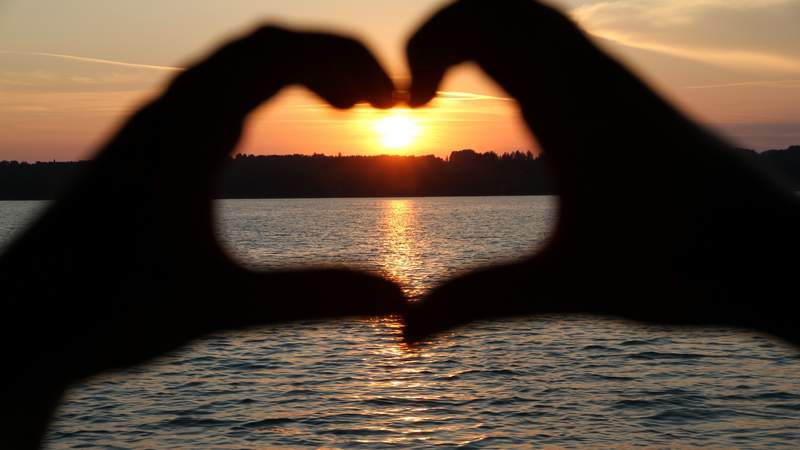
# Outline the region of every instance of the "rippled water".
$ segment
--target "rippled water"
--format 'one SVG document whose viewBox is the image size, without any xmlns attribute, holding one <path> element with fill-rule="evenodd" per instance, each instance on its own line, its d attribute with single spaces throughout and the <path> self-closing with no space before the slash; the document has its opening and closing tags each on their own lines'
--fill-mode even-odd
<svg viewBox="0 0 800 450">
<path fill-rule="evenodd" d="M 626 324 L 588 318 L 541 317 L 536 319 L 485 323 L 448 334 L 427 345 L 409 350 L 398 343 L 399 324 L 392 319 L 303 324 L 214 336 L 146 367 L 100 377 L 72 389 L 48 438 L 48 448 L 410 448 L 451 447 L 480 448 L 576 447 L 613 448 L 729 448 L 796 447 L 800 434 L 800 359 L 797 351 L 764 337 L 725 329 L 694 331 Z M 309 262 L 341 262 L 377 270 L 404 283 L 407 293 L 417 296 L 450 274 L 478 264 L 524 254 L 547 237 L 553 220 L 554 199 L 546 197 L 492 198 L 285 200 L 227 201 L 219 203 L 221 233 L 230 250 L 247 263 L 266 267 Z M 0 202 L 0 240 L 7 239 L 38 204 Z"/>
</svg>

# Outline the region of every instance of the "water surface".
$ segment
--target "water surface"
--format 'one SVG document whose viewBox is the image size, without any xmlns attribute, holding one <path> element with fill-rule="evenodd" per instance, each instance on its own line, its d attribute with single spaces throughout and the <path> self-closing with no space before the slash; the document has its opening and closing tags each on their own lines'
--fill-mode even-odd
<svg viewBox="0 0 800 450">
<path fill-rule="evenodd" d="M 485 323 L 452 332 L 425 346 L 409 350 L 398 343 L 399 323 L 392 319 L 300 324 L 213 336 L 145 367 L 99 377 L 72 389 L 48 437 L 48 448 L 220 449 L 265 448 L 522 448 L 539 447 L 592 448 L 794 448 L 800 437 L 800 360 L 795 350 L 761 336 L 725 329 L 695 331 L 627 324 L 589 318 L 543 318 Z M 219 201 L 220 233 L 229 250 L 245 263 L 266 268 L 313 263 L 344 263 L 378 271 L 401 282 L 409 295 L 419 296 L 446 277 L 476 265 L 520 256 L 543 244 L 552 227 L 556 201 L 549 197 L 281 200 Z M 42 203 L 0 201 L 0 241 L 9 239 Z"/>
</svg>

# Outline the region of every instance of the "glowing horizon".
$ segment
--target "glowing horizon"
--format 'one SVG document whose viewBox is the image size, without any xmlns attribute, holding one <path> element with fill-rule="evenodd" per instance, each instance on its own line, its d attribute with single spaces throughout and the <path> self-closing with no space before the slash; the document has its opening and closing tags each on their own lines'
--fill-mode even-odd
<svg viewBox="0 0 800 450">
<path fill-rule="evenodd" d="M 399 151 L 413 144 L 418 138 L 423 129 L 417 120 L 412 115 L 408 109 L 399 109 L 388 113 L 385 117 L 377 119 L 374 124 L 374 128 L 378 135 L 379 141 L 382 146 L 388 149 Z"/>
<path fill-rule="evenodd" d="M 48 14 L 41 14 L 42 3 L 34 0 L 8 0 L 0 12 L 0 160 L 73 160 L 90 158 L 132 112 L 159 93 L 174 74 L 217 47 L 219 43 L 252 29 L 255 23 L 275 22 L 294 26 L 343 30 L 364 40 L 396 79 L 408 79 L 403 47 L 409 33 L 445 0 L 411 0 L 403 3 L 386 0 L 341 0 L 334 6 L 324 0 L 273 1 L 239 0 L 223 6 L 211 0 L 143 1 L 109 7 L 101 0 L 84 0 L 78 5 L 62 2 L 48 3 Z M 778 148 L 800 143 L 800 34 L 792 19 L 800 16 L 798 0 L 684 2 L 668 0 L 654 4 L 645 0 L 554 0 L 607 50 L 620 57 L 684 111 L 743 146 L 759 149 Z M 349 155 L 391 153 L 446 156 L 450 151 L 466 148 L 484 151 L 538 150 L 535 141 L 521 122 L 516 104 L 473 66 L 452 70 L 432 107 L 404 112 L 410 119 L 392 139 L 376 137 L 375 120 L 392 112 L 376 111 L 361 105 L 349 111 L 335 111 L 303 89 L 290 88 L 253 115 L 237 152 L 255 154 L 321 153 Z M 408 139 L 416 125 L 419 136 Z"/>
</svg>

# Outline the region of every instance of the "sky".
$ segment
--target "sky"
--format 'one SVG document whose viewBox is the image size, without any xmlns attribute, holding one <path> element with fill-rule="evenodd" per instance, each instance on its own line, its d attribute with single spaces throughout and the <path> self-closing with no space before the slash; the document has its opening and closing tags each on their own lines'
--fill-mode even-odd
<svg viewBox="0 0 800 450">
<path fill-rule="evenodd" d="M 158 94 L 175 74 L 228 39 L 264 23 L 340 32 L 363 39 L 396 78 L 408 78 L 403 48 L 408 37 L 427 16 L 447 2 L 439 0 L 231 0 L 140 0 L 133 2 L 97 0 L 0 0 L 0 160 L 70 160 L 90 158 L 133 111 Z M 603 48 L 621 60 L 687 114 L 740 146 L 762 150 L 800 144 L 800 5 L 800 0 L 553 0 L 555 4 L 577 21 Z M 536 142 L 519 119 L 515 103 L 472 65 L 452 70 L 432 107 L 417 111 L 377 111 L 363 106 L 344 112 L 334 110 L 299 87 L 287 89 L 251 116 L 237 152 L 260 154 L 312 153 L 341 154 L 449 154 L 452 150 L 471 148 L 481 151 L 536 150 Z M 385 136 L 387 128 L 397 133 L 413 133 L 413 138 Z"/>
</svg>

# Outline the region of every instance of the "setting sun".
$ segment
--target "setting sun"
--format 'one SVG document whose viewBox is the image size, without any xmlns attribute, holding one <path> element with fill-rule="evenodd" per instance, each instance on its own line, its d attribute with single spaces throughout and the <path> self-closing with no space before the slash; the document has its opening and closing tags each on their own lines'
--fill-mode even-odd
<svg viewBox="0 0 800 450">
<path fill-rule="evenodd" d="M 421 127 L 417 121 L 401 111 L 397 111 L 386 117 L 376 120 L 375 125 L 375 129 L 383 147 L 391 149 L 397 149 L 406 147 L 412 144 L 421 132 Z"/>
</svg>

